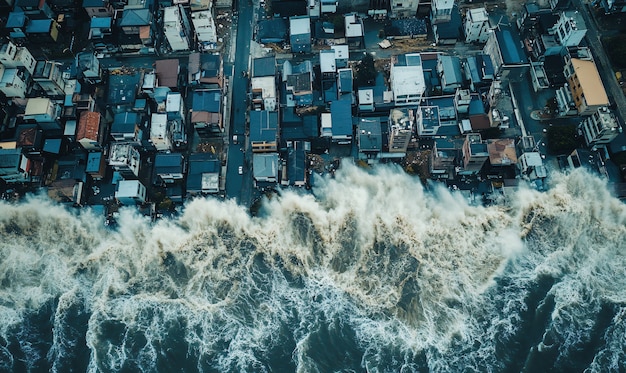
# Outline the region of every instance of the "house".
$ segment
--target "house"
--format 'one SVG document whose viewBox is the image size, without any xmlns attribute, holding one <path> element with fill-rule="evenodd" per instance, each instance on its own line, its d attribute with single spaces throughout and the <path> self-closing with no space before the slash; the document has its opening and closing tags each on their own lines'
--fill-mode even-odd
<svg viewBox="0 0 626 373">
<path fill-rule="evenodd" d="M 127 5 L 124 10 L 121 18 L 118 18 L 118 26 L 122 31 L 123 35 L 119 44 L 122 49 L 130 51 L 134 50 L 138 50 L 144 47 L 149 46 L 153 43 L 152 32 L 153 16 L 149 8 L 132 8 Z"/>
<path fill-rule="evenodd" d="M 61 111 L 61 106 L 52 101 L 48 98 L 30 98 L 27 102 L 23 118 L 26 122 L 37 123 L 39 127 L 45 131 L 52 130 L 57 130 L 61 129 L 59 119 Z"/>
<path fill-rule="evenodd" d="M 140 73 L 123 74 L 110 74 L 108 78 L 108 84 L 107 107 L 113 114 L 132 110 L 135 104 L 136 97 L 139 91 Z"/>
<path fill-rule="evenodd" d="M 287 107 L 298 106 L 310 106 L 313 102 L 313 71 L 311 61 L 307 60 L 299 64 L 294 65 L 288 60 L 283 63 L 283 82 L 285 86 L 287 98 Z"/>
<path fill-rule="evenodd" d="M 280 44 L 284 43 L 288 41 L 288 29 L 287 20 L 280 18 L 274 18 L 270 19 L 262 19 L 258 21 L 258 25 L 257 38 L 258 42 L 263 43 L 275 43 Z"/>
<path fill-rule="evenodd" d="M 360 88 L 358 91 L 358 107 L 360 112 L 373 112 L 375 109 L 374 104 L 373 89 L 369 88 Z"/>
<path fill-rule="evenodd" d="M 13 7 L 13 11 L 20 11 L 24 13 L 28 18 L 32 20 L 49 19 L 55 18 L 55 15 L 50 8 L 48 4 L 45 0 L 14 0 Z"/>
<path fill-rule="evenodd" d="M 442 92 L 445 94 L 455 93 L 463 84 L 463 77 L 460 59 L 454 56 L 438 55 L 437 70 L 440 79 Z"/>
<path fill-rule="evenodd" d="M 551 34 L 554 34 L 556 41 L 561 45 L 565 47 L 575 47 L 579 46 L 585 36 L 587 31 L 581 12 L 570 10 L 561 12 L 557 22 L 550 31 Z"/>
<path fill-rule="evenodd" d="M 154 176 L 153 180 L 155 185 L 172 184 L 183 180 L 185 171 L 185 157 L 180 153 L 159 153 L 155 155 L 154 166 Z"/>
<path fill-rule="evenodd" d="M 432 25 L 448 22 L 451 20 L 453 7 L 454 7 L 454 0 L 432 0 L 431 7 L 430 19 Z"/>
<path fill-rule="evenodd" d="M 486 43 L 489 37 L 491 29 L 487 11 L 484 7 L 479 7 L 481 8 L 468 9 L 466 15 L 464 26 L 465 38 L 465 43 L 479 43 L 481 44 Z"/>
<path fill-rule="evenodd" d="M 295 141 L 288 143 L 287 152 L 287 174 L 282 176 L 284 181 L 286 175 L 287 183 L 290 186 L 302 187 L 307 185 L 306 152 L 307 144 L 310 148 L 310 144 L 302 141 Z"/>
<path fill-rule="evenodd" d="M 153 144 L 157 151 L 171 151 L 173 147 L 171 141 L 168 126 L 167 114 L 152 113 L 151 117 L 150 132 L 150 142 Z"/>
<path fill-rule="evenodd" d="M 139 152 L 132 143 L 113 142 L 110 146 L 108 164 L 125 179 L 133 179 L 138 177 L 140 168 L 141 160 Z"/>
<path fill-rule="evenodd" d="M 2 65 L 0 65 L 0 91 L 8 98 L 25 98 L 27 85 L 25 73 L 23 71 L 16 68 L 6 68 Z"/>
<path fill-rule="evenodd" d="M 0 63 L 7 69 L 24 67 L 31 75 L 33 73 L 37 62 L 26 47 L 19 47 L 12 42 L 8 41 L 0 47 Z"/>
<path fill-rule="evenodd" d="M 388 126 L 389 153 L 406 153 L 411 138 L 415 130 L 416 114 L 416 110 L 404 107 L 402 108 L 395 108 L 390 110 Z"/>
<path fill-rule="evenodd" d="M 422 61 L 419 53 L 410 53 L 392 57 L 391 61 L 390 80 L 391 89 L 396 106 L 407 105 L 419 105 L 426 88 L 422 65 Z"/>
<path fill-rule="evenodd" d="M 0 148 L 0 180 L 1 180 L 8 184 L 27 182 L 31 179 L 28 170 L 28 159 L 22 153 L 20 148 Z"/>
<path fill-rule="evenodd" d="M 59 66 L 61 64 L 53 61 L 39 61 L 36 65 L 35 70 L 32 76 L 34 82 L 43 90 L 45 95 L 51 97 L 57 97 L 64 96 L 65 79 L 63 78 L 63 74 Z"/>
<path fill-rule="evenodd" d="M 458 7 L 455 5 L 452 10 L 450 21 L 437 23 L 432 26 L 435 39 L 435 42 L 439 45 L 453 45 L 460 39 L 461 35 L 462 23 L 460 13 Z"/>
<path fill-rule="evenodd" d="M 530 66 L 528 59 L 522 48 L 522 44 L 519 36 L 519 32 L 511 27 L 506 25 L 499 25 L 489 36 L 484 48 L 483 52 L 491 57 L 494 69 L 495 77 L 499 77 L 503 81 L 511 80 L 512 81 L 518 81 L 525 78 Z"/>
<path fill-rule="evenodd" d="M 83 0 L 83 8 L 86 11 L 89 18 L 100 17 L 109 17 L 113 16 L 113 8 L 108 0 Z"/>
<path fill-rule="evenodd" d="M 191 12 L 191 18 L 195 34 L 196 40 L 203 50 L 214 49 L 217 42 L 217 32 L 213 16 L 210 10 Z"/>
<path fill-rule="evenodd" d="M 119 180 L 117 186 L 115 196 L 116 200 L 123 205 L 129 205 L 142 204 L 146 202 L 146 188 L 140 181 L 136 180 Z"/>
<path fill-rule="evenodd" d="M 87 155 L 87 162 L 85 172 L 91 176 L 95 180 L 100 180 L 104 178 L 106 174 L 106 158 L 100 150 L 95 152 L 89 152 Z"/>
<path fill-rule="evenodd" d="M 455 172 L 456 162 L 459 151 L 452 140 L 447 138 L 436 138 L 430 155 L 429 169 L 431 177 L 436 180 L 452 180 L 455 176 Z"/>
<path fill-rule="evenodd" d="M 487 159 L 489 159 L 489 152 L 486 145 L 482 140 L 480 135 L 475 133 L 467 134 L 462 148 L 463 162 L 463 169 L 458 172 L 461 175 L 474 175 L 479 173 Z"/>
<path fill-rule="evenodd" d="M 252 78 L 259 77 L 266 77 L 268 76 L 275 77 L 276 73 L 276 56 L 269 56 L 267 57 L 257 58 L 253 59 L 252 64 Z"/>
<path fill-rule="evenodd" d="M 415 17 L 417 13 L 418 3 L 419 5 L 419 0 L 410 0 L 406 1 L 402 0 L 391 0 L 390 9 L 391 9 L 389 15 L 392 18 L 404 18 Z"/>
<path fill-rule="evenodd" d="M 253 153 L 268 152 L 276 152 L 278 149 L 278 113 L 275 111 L 269 111 L 263 110 L 261 111 L 252 111 L 249 113 L 250 119 L 250 132 L 249 139 Z"/>
<path fill-rule="evenodd" d="M 438 105 L 434 102 L 415 108 L 415 123 L 418 136 L 422 137 L 433 136 L 449 136 L 458 134 L 458 127 L 456 115 L 454 108 L 454 100 L 448 97 L 443 99 L 446 101 L 442 106 Z"/>
<path fill-rule="evenodd" d="M 481 88 L 489 87 L 494 78 L 494 74 L 493 65 L 490 57 L 485 54 L 478 54 L 476 55 L 467 57 L 463 65 L 463 69 L 465 74 L 465 80 L 469 81 L 469 86 L 472 91 L 477 91 Z"/>
<path fill-rule="evenodd" d="M 83 112 L 80 116 L 77 129 L 76 141 L 86 150 L 99 150 L 103 143 L 104 132 L 102 126 L 100 113 L 96 112 Z"/>
<path fill-rule="evenodd" d="M 276 183 L 278 180 L 279 160 L 278 153 L 258 153 L 253 155 L 253 176 L 254 180 L 258 183 Z"/>
<path fill-rule="evenodd" d="M 251 105 L 254 110 L 264 110 L 273 111 L 277 110 L 277 93 L 275 71 L 275 57 L 265 57 L 267 58 L 255 59 L 253 62 L 253 75 L 251 79 L 251 92 L 252 96 Z"/>
<path fill-rule="evenodd" d="M 167 122 L 168 132 L 172 143 L 175 149 L 179 150 L 187 147 L 187 143 L 186 114 L 184 103 L 182 96 L 179 92 L 170 92 L 166 94 L 165 107 L 165 112 L 167 116 Z M 162 113 L 161 105 L 158 105 L 157 112 Z"/>
<path fill-rule="evenodd" d="M 588 146 L 593 146 L 601 144 L 609 144 L 622 130 L 615 115 L 606 107 L 600 107 L 595 113 L 583 119 L 583 120 L 578 127 L 582 134 Z"/>
<path fill-rule="evenodd" d="M 178 89 L 179 74 L 180 72 L 179 59 L 167 59 L 165 60 L 157 60 L 155 63 L 155 69 L 158 81 L 158 87 L 168 87 L 172 89 Z"/>
<path fill-rule="evenodd" d="M 370 162 L 378 157 L 382 150 L 382 135 L 380 117 L 372 117 L 370 118 L 359 118 L 357 125 L 357 142 L 359 157 L 361 159 L 366 159 Z"/>
<path fill-rule="evenodd" d="M 0 31 L 2 31 L 3 36 L 8 36 L 12 41 L 22 43 L 26 41 L 26 27 L 29 21 L 28 17 L 24 13 L 20 11 L 14 11 L 9 13 L 5 24 L 3 29 L 0 28 Z"/>
<path fill-rule="evenodd" d="M 352 103 L 354 101 L 353 92 L 353 72 L 351 68 L 346 68 L 337 70 L 337 86 L 340 100 L 344 95 L 349 95 L 349 99 Z"/>
<path fill-rule="evenodd" d="M 52 19 L 33 19 L 28 22 L 25 29 L 25 33 L 28 40 L 33 43 L 43 44 L 50 43 L 56 43 L 60 27 L 56 21 Z"/>
<path fill-rule="evenodd" d="M 514 139 L 503 138 L 499 139 L 491 139 L 487 140 L 487 148 L 489 155 L 490 166 L 502 167 L 507 166 L 516 165 L 518 160 Z"/>
<path fill-rule="evenodd" d="M 112 17 L 108 16 L 109 17 L 95 17 L 91 18 L 90 23 L 90 29 L 88 38 L 91 40 L 99 40 L 112 35 Z"/>
<path fill-rule="evenodd" d="M 609 105 L 609 100 L 595 63 L 591 58 L 587 59 L 573 58 L 566 55 L 566 64 L 564 70 L 567 82 L 564 86 L 557 90 L 556 96 L 560 115 L 566 115 L 575 114 L 583 116 L 591 115 L 599 109 Z M 573 102 L 576 112 L 572 113 L 570 104 Z"/>
<path fill-rule="evenodd" d="M 545 179 L 547 176 L 547 170 L 543 163 L 542 155 L 538 152 L 531 151 L 522 153 L 518 159 L 517 166 L 523 178 L 532 181 L 539 179 Z"/>
<path fill-rule="evenodd" d="M 214 194 L 219 192 L 219 178 L 221 166 L 219 160 L 211 153 L 192 153 L 189 157 L 189 169 L 187 177 L 187 183 L 186 188 L 187 194 L 187 198 L 204 194 Z"/>
<path fill-rule="evenodd" d="M 77 78 L 80 82 L 94 85 L 102 83 L 102 71 L 99 60 L 94 53 L 90 52 L 81 52 L 76 55 L 76 70 Z"/>
<path fill-rule="evenodd" d="M 290 33 L 290 39 L 291 49 L 293 53 L 307 53 L 311 52 L 311 24 L 309 16 L 295 16 L 289 18 L 290 23 L 289 27 Z"/>
<path fill-rule="evenodd" d="M 190 49 L 191 36 L 191 30 L 188 26 L 189 22 L 185 11 L 180 3 L 176 6 L 164 7 L 163 24 L 163 32 L 172 51 L 176 52 L 179 51 L 186 51 Z"/>
<path fill-rule="evenodd" d="M 114 141 L 123 142 L 133 142 L 139 145 L 141 144 L 143 129 L 143 120 L 140 114 L 132 112 L 121 112 L 116 114 L 115 115 L 111 127 L 110 134 Z"/>
<path fill-rule="evenodd" d="M 351 103 L 345 100 L 340 100 L 331 102 L 330 107 L 330 113 L 323 113 L 321 117 L 322 132 L 322 136 L 330 137 L 331 141 L 340 144 L 348 144 L 352 143 L 353 133 Z"/>
<path fill-rule="evenodd" d="M 222 107 L 221 103 L 222 99 L 222 92 L 218 89 L 211 90 L 195 90 L 192 94 L 191 122 L 198 134 L 203 137 L 221 134 L 223 130 L 222 113 Z"/>
<path fill-rule="evenodd" d="M 345 35 L 349 47 L 356 48 L 360 48 L 364 43 L 364 29 L 363 22 L 360 16 L 354 13 L 344 15 Z"/>
<path fill-rule="evenodd" d="M 203 53 L 199 55 L 199 68 L 193 71 L 197 73 L 195 74 L 193 83 L 200 84 L 209 88 L 222 87 L 223 85 L 223 61 L 220 54 L 213 54 Z"/>
</svg>

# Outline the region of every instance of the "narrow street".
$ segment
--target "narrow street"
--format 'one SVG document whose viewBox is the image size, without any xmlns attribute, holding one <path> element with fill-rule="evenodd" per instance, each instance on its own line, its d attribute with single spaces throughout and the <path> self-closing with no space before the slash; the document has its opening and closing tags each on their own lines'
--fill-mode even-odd
<svg viewBox="0 0 626 373">
<path fill-rule="evenodd" d="M 249 206 L 251 202 L 252 177 L 250 168 L 251 164 L 251 152 L 248 148 L 246 141 L 246 121 L 248 106 L 248 94 L 250 62 L 250 41 L 252 40 L 253 18 L 254 9 L 251 2 L 247 0 L 239 1 L 237 28 L 235 43 L 234 69 L 231 86 L 232 95 L 230 119 L 228 155 L 228 163 L 226 179 L 226 197 L 235 199 L 244 206 Z M 238 173 L 240 165 L 242 169 L 242 174 Z M 237 135 L 237 143 L 232 139 Z"/>
</svg>

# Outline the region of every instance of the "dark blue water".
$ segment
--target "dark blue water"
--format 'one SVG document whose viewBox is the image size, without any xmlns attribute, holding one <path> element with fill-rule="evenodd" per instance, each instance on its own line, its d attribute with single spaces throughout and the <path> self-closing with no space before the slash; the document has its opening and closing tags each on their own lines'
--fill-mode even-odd
<svg viewBox="0 0 626 373">
<path fill-rule="evenodd" d="M 334 179 L 320 181 L 313 197 L 287 193 L 265 205 L 261 218 L 252 218 L 234 203 L 205 200 L 193 201 L 178 220 L 150 224 L 129 210 L 121 214 L 117 230 L 105 230 L 102 222 L 88 213 L 75 214 L 39 198 L 17 205 L 0 205 L 0 371 L 5 372 L 587 372 L 622 372 L 626 370 L 626 208 L 607 193 L 603 182 L 583 173 L 555 177 L 549 193 L 523 191 L 502 205 L 487 207 L 468 206 L 462 197 L 443 190 L 427 194 L 416 181 L 392 168 L 369 173 L 347 166 Z"/>
</svg>

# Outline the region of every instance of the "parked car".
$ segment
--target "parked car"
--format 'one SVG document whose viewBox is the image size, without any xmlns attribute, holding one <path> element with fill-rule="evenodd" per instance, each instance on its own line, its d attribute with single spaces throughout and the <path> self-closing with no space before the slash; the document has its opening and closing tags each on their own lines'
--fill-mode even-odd
<svg viewBox="0 0 626 373">
<path fill-rule="evenodd" d="M 240 175 L 244 174 L 243 173 L 243 166 L 239 166 L 238 169 L 239 176 Z"/>
</svg>

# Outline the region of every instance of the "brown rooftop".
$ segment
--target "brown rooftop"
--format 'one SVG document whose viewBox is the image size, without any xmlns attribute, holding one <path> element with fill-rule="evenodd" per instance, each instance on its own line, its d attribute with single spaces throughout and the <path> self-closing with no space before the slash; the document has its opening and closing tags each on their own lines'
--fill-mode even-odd
<svg viewBox="0 0 626 373">
<path fill-rule="evenodd" d="M 77 132 L 77 140 L 86 139 L 97 141 L 98 140 L 98 136 L 100 124 L 100 113 L 96 112 L 83 112 L 80 117 Z"/>
<path fill-rule="evenodd" d="M 177 88 L 178 84 L 179 59 L 169 59 L 165 60 L 156 60 L 156 73 L 158 80 L 158 85 L 171 88 Z"/>
<path fill-rule="evenodd" d="M 497 139 L 493 140 L 488 140 L 487 144 L 487 148 L 489 153 L 489 160 L 492 165 L 506 165 L 517 164 L 517 156 L 514 141 L 514 139 Z"/>
</svg>

